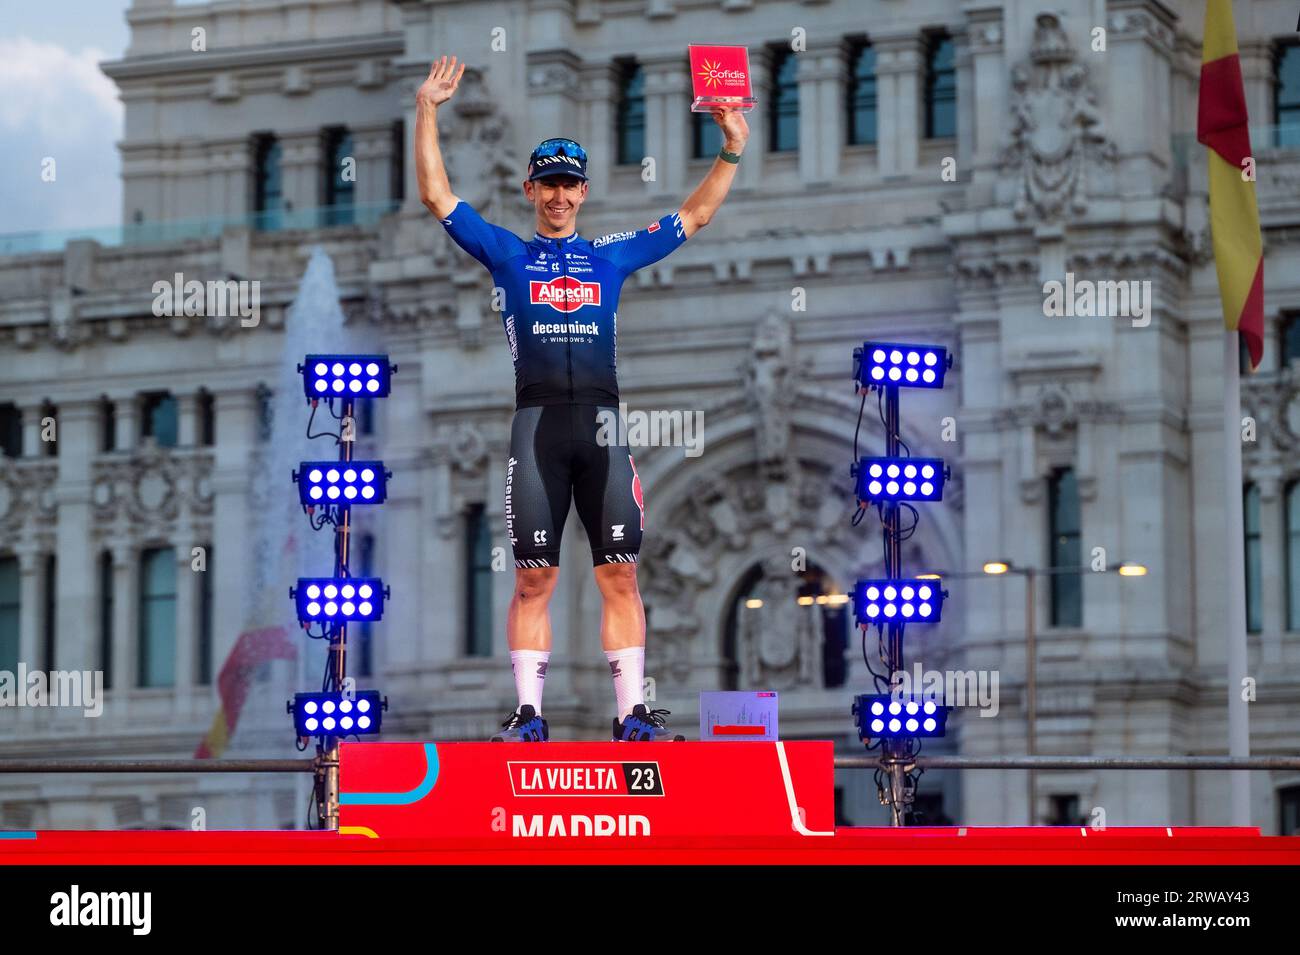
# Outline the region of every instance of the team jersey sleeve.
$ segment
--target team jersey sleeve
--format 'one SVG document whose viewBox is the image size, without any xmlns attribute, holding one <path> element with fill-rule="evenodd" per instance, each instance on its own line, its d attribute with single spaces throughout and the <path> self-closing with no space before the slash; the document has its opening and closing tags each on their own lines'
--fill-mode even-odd
<svg viewBox="0 0 1300 955">
<path fill-rule="evenodd" d="M 617 233 L 597 239 L 593 244 L 602 256 L 625 274 L 629 274 L 663 259 L 686 241 L 685 235 L 679 214 L 675 212 L 665 216 L 641 230 L 630 233 Z"/>
<path fill-rule="evenodd" d="M 512 257 L 521 253 L 524 247 L 522 240 L 504 228 L 485 221 L 469 203 L 461 200 L 447 217 L 440 221 L 454 242 L 490 270 Z"/>
</svg>

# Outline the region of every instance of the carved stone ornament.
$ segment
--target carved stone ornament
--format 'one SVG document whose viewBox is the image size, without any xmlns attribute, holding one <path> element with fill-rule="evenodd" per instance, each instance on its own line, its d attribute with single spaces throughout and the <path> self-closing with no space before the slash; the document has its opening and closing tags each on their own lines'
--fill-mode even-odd
<svg viewBox="0 0 1300 955">
<path fill-rule="evenodd" d="M 1257 441 L 1243 445 L 1246 454 L 1252 458 L 1264 452 L 1293 456 L 1300 450 L 1300 375 L 1296 374 L 1296 364 L 1288 364 L 1274 375 L 1243 376 L 1242 389 L 1242 413 L 1255 418 Z"/>
<path fill-rule="evenodd" d="M 768 479 L 781 479 L 787 474 L 790 455 L 790 414 L 796 398 L 793 336 L 789 323 L 779 313 L 771 312 L 761 321 L 756 329 L 750 356 L 744 368 L 744 385 L 745 395 L 757 418 L 756 441 L 760 473 Z"/>
<path fill-rule="evenodd" d="M 1077 415 L 1072 397 L 1066 389 L 1056 384 L 1049 384 L 1040 388 L 1038 406 L 1034 413 L 1034 424 L 1054 438 L 1062 437 L 1067 428 L 1077 424 Z"/>
<path fill-rule="evenodd" d="M 212 512 L 213 494 L 211 475 L 214 462 L 212 453 L 174 452 L 147 440 L 130 459 L 96 462 L 93 467 L 91 496 L 98 524 L 106 524 L 116 519 L 171 522 L 177 518 L 183 507 L 190 515 L 208 515 Z"/>
<path fill-rule="evenodd" d="M 1018 178 L 1014 212 L 1019 219 L 1032 213 L 1046 223 L 1086 211 L 1089 191 L 1089 172 L 1113 166 L 1117 147 L 1106 135 L 1095 93 L 1089 83 L 1089 67 L 1075 61 L 1075 54 L 1056 14 L 1041 12 L 1038 17 L 1028 60 L 1014 66 L 1011 76 L 1011 143 L 1002 156 L 1002 169 Z"/>
<path fill-rule="evenodd" d="M 498 108 L 486 86 L 482 70 L 467 69 L 456 95 L 451 102 L 453 120 L 443 132 L 442 145 L 449 177 L 459 185 L 462 197 L 486 217 L 498 215 L 513 202 L 523 204 L 518 184 L 524 177 L 524 171 L 510 160 L 509 122 Z"/>
<path fill-rule="evenodd" d="M 472 424 L 460 423 L 451 434 L 447 436 L 447 447 L 453 467 L 462 474 L 471 476 L 479 474 L 488 463 L 488 451 L 487 442 L 480 430 Z"/>
</svg>

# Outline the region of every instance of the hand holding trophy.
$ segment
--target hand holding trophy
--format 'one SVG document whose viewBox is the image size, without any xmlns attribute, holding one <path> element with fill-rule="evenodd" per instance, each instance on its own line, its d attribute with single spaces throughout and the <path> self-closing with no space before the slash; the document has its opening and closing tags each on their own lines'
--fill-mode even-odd
<svg viewBox="0 0 1300 955">
<path fill-rule="evenodd" d="M 752 93 L 747 48 L 743 46 L 692 45 L 688 46 L 694 98 L 691 108 L 693 112 L 710 112 L 724 110 L 739 118 L 741 127 L 729 127 L 719 121 L 726 135 L 743 126 L 747 136 L 747 128 L 739 114 L 753 109 L 757 102 Z"/>
</svg>

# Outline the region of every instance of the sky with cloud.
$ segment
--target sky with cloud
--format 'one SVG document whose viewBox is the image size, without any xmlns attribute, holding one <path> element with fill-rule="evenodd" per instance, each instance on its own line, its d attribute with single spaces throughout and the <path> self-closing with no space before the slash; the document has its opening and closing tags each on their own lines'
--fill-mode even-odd
<svg viewBox="0 0 1300 955">
<path fill-rule="evenodd" d="M 115 84 L 100 71 L 98 63 L 121 58 L 130 39 L 124 15 L 130 0 L 46 0 L 42 2 L 0 1 L 0 153 L 4 174 L 0 176 L 0 233 L 66 229 L 115 224 L 121 221 L 120 160 L 116 145 L 122 134 L 122 109 Z M 54 182 L 42 181 L 42 169 L 47 157 L 54 158 Z"/>
</svg>

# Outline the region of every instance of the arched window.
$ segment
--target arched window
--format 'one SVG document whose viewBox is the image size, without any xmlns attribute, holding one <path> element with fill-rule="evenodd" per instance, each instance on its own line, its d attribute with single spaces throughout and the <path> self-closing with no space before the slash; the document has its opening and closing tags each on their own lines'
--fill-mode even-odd
<svg viewBox="0 0 1300 955">
<path fill-rule="evenodd" d="M 492 560 L 492 543 L 490 521 L 483 503 L 471 505 L 465 517 L 465 565 L 466 571 L 465 610 L 465 652 L 467 656 L 488 657 L 492 656 L 492 587 L 493 583 Z"/>
<path fill-rule="evenodd" d="M 153 392 L 142 395 L 142 436 L 152 437 L 159 447 L 176 447 L 178 443 L 178 409 L 175 397 L 168 392 Z"/>
<path fill-rule="evenodd" d="M 1291 313 L 1283 316 L 1280 328 L 1280 338 L 1279 367 L 1285 367 L 1293 361 L 1300 362 L 1300 313 Z"/>
<path fill-rule="evenodd" d="M 848 89 L 846 99 L 848 109 L 847 140 L 849 144 L 873 144 L 877 142 L 877 100 L 876 51 L 865 39 L 854 44 L 850 51 Z"/>
<path fill-rule="evenodd" d="M 112 556 L 110 551 L 101 551 L 98 561 L 99 593 L 99 654 L 100 668 L 103 672 L 104 688 L 112 688 L 114 675 L 112 667 L 113 659 L 114 571 Z"/>
<path fill-rule="evenodd" d="M 140 576 L 138 685 L 142 687 L 164 687 L 173 685 L 175 670 L 177 570 L 176 554 L 173 548 L 149 548 L 141 554 Z"/>
<path fill-rule="evenodd" d="M 928 46 L 925 77 L 925 97 L 926 138 L 945 138 L 956 136 L 956 80 L 953 39 L 945 33 L 930 34 Z"/>
<path fill-rule="evenodd" d="M 1300 44 L 1290 43 L 1278 47 L 1275 52 L 1274 65 L 1274 122 L 1276 126 L 1276 146 L 1300 146 Z"/>
<path fill-rule="evenodd" d="M 274 135 L 266 134 L 257 137 L 254 146 L 255 163 L 254 174 L 254 228 L 269 230 L 278 229 L 284 204 L 282 192 L 282 170 L 281 166 L 282 150 L 280 143 Z"/>
<path fill-rule="evenodd" d="M 373 622 L 367 621 L 361 623 L 358 628 L 358 639 L 353 649 L 357 651 L 357 676 L 369 677 L 373 675 Z M 360 577 L 376 576 L 374 563 L 375 539 L 373 533 L 365 533 L 360 536 L 357 549 L 357 560 L 352 575 Z"/>
<path fill-rule="evenodd" d="M 722 132 L 713 118 L 712 114 L 707 112 L 692 112 L 692 158 L 701 159 L 714 157 L 721 150 L 723 142 Z"/>
<path fill-rule="evenodd" d="M 1243 498 L 1243 509 L 1244 515 L 1247 631 L 1253 633 L 1262 630 L 1262 536 L 1260 522 L 1260 494 L 1258 486 L 1252 483 L 1245 486 Z"/>
<path fill-rule="evenodd" d="M 1287 629 L 1293 631 L 1300 631 L 1300 480 L 1290 484 L 1287 490 L 1285 507 L 1286 513 L 1286 585 Z"/>
<path fill-rule="evenodd" d="M 768 118 L 769 132 L 769 150 L 773 152 L 797 150 L 799 141 L 799 92 L 797 78 L 798 61 L 792 50 L 783 45 L 772 49 L 771 92 Z"/>
<path fill-rule="evenodd" d="M 324 225 L 350 224 L 354 219 L 354 204 L 356 165 L 351 132 L 342 126 L 325 130 L 325 141 L 324 156 L 326 165 L 322 177 L 325 184 L 324 204 L 326 208 Z"/>
<path fill-rule="evenodd" d="M 1049 555 L 1051 567 L 1076 567 L 1081 565 L 1081 542 L 1080 505 L 1076 476 L 1072 468 L 1061 468 L 1053 472 L 1048 482 L 1049 528 Z M 1076 572 L 1050 575 L 1050 625 L 1061 627 L 1082 627 L 1082 576 Z"/>
<path fill-rule="evenodd" d="M 18 665 L 20 616 L 20 583 L 19 562 L 16 557 L 0 558 L 0 670 L 15 673 Z"/>
<path fill-rule="evenodd" d="M 1300 786 L 1290 786 L 1278 790 L 1278 797 L 1280 814 L 1279 827 L 1279 835 L 1300 835 Z"/>
<path fill-rule="evenodd" d="M 617 163 L 621 165 L 640 164 L 645 154 L 645 115 L 644 76 L 642 67 L 634 61 L 628 60 L 620 63 L 619 89 L 616 136 L 617 142 Z"/>
<path fill-rule="evenodd" d="M 851 623 L 851 606 L 848 593 L 827 573 L 817 565 L 811 563 L 806 571 L 798 575 L 799 584 L 792 599 L 801 612 L 809 612 L 804 608 L 817 608 L 813 613 L 820 652 L 818 669 L 822 685 L 827 688 L 843 686 L 847 680 L 849 639 Z M 743 576 L 737 588 L 724 625 L 723 653 L 725 658 L 735 664 L 727 675 L 725 689 L 764 689 L 760 687 L 741 686 L 740 659 L 740 640 L 742 613 L 762 611 L 764 604 L 762 594 L 765 575 L 761 564 L 754 564 Z"/>
</svg>

